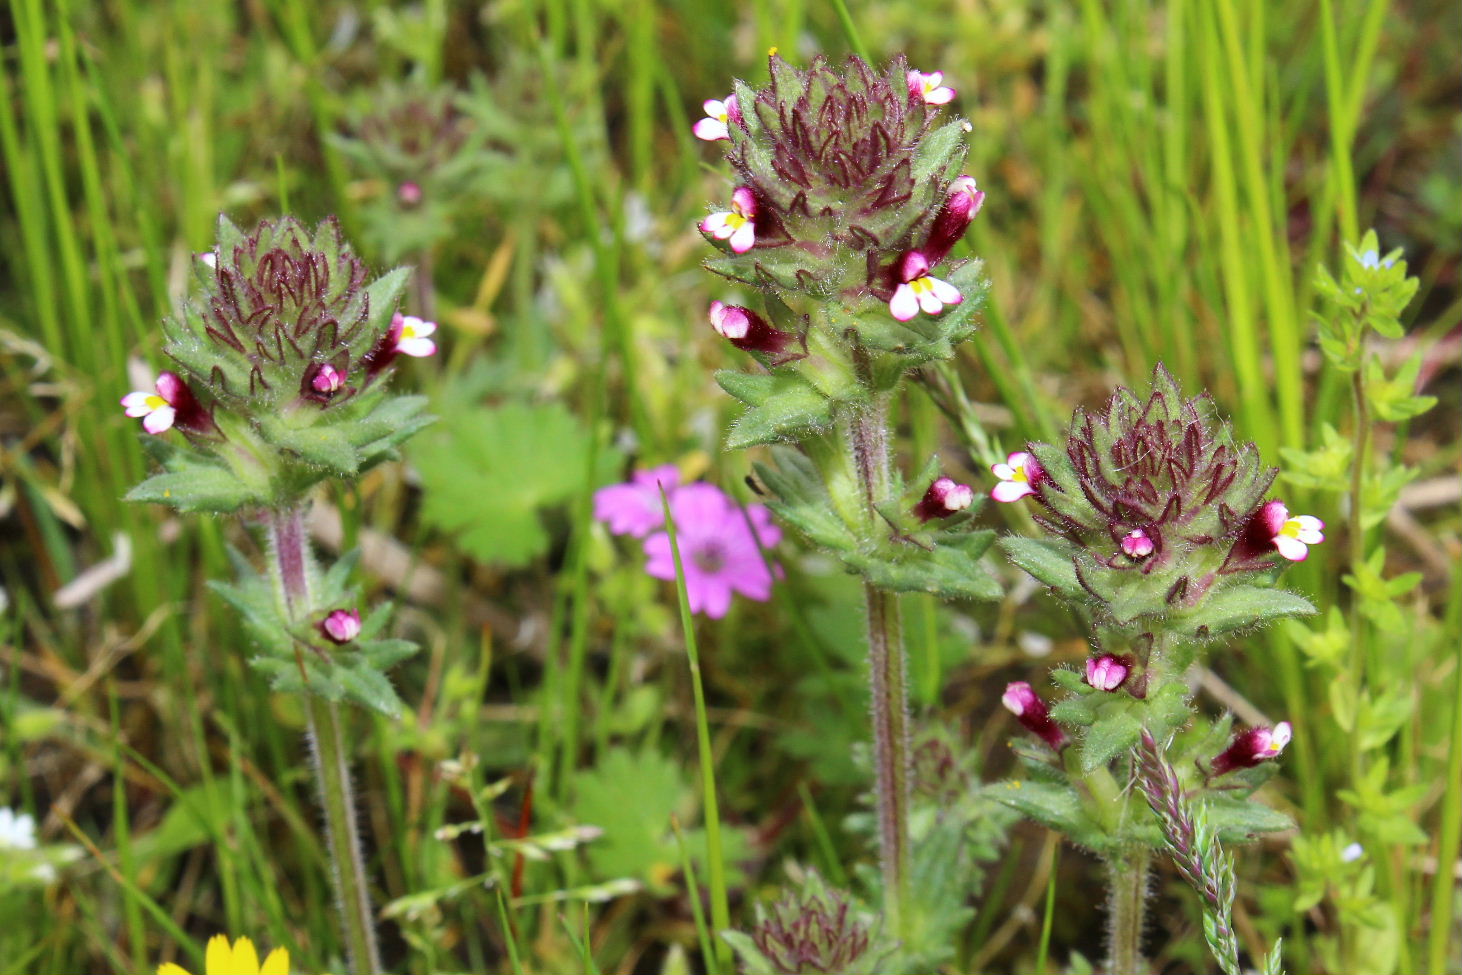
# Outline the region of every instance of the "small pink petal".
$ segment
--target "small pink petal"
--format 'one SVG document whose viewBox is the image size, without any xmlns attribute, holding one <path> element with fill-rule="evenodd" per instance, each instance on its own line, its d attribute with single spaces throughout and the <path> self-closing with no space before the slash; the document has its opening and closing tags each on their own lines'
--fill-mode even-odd
<svg viewBox="0 0 1462 975">
<path fill-rule="evenodd" d="M 932 315 L 937 315 L 943 310 L 944 304 L 931 288 L 927 290 L 920 290 L 918 293 L 918 303 L 921 309 L 926 313 Z"/>
<path fill-rule="evenodd" d="M 146 432 L 156 435 L 164 432 L 172 427 L 175 417 L 175 409 L 170 406 L 164 406 L 152 411 L 143 418 L 143 427 Z"/>
<path fill-rule="evenodd" d="M 703 232 L 711 234 L 718 239 L 726 239 L 734 232 L 728 225 L 728 221 L 733 214 L 728 211 L 712 213 L 702 221 L 700 228 Z"/>
<path fill-rule="evenodd" d="M 1025 497 L 1036 493 L 1034 488 L 1027 483 L 1017 481 L 1003 480 L 991 490 L 991 496 L 995 501 L 1004 503 L 1013 502 Z"/>
<path fill-rule="evenodd" d="M 922 97 L 926 104 L 939 105 L 946 104 L 953 100 L 956 95 L 955 89 L 947 86 L 942 86 L 933 89 Z"/>
<path fill-rule="evenodd" d="M 1283 535 L 1274 537 L 1275 546 L 1281 556 L 1291 561 L 1303 561 L 1307 559 L 1308 549 L 1306 543 L 1298 539 Z"/>
<path fill-rule="evenodd" d="M 702 141 L 729 141 L 729 128 L 726 122 L 713 118 L 707 118 L 697 121 L 693 126 L 693 134 Z"/>
<path fill-rule="evenodd" d="M 432 339 L 421 337 L 399 339 L 396 347 L 398 352 L 413 357 L 428 357 L 434 355 L 437 350 L 436 344 Z"/>
<path fill-rule="evenodd" d="M 141 391 L 135 391 L 129 393 L 120 400 L 120 404 L 125 408 L 125 415 L 131 418 L 136 418 L 145 416 L 152 411 L 152 407 L 147 403 L 153 394 Z"/>
<path fill-rule="evenodd" d="M 897 321 L 908 321 L 915 317 L 918 313 L 920 301 L 909 284 L 905 283 L 899 285 L 889 303 L 890 312 Z"/>
<path fill-rule="evenodd" d="M 959 290 L 947 282 L 934 278 L 929 278 L 933 293 L 943 304 L 959 304 L 962 300 L 962 295 Z"/>
<path fill-rule="evenodd" d="M 734 209 L 749 219 L 754 217 L 757 211 L 755 195 L 750 188 L 742 186 L 734 190 L 732 196 L 732 204 Z"/>
<path fill-rule="evenodd" d="M 753 248 L 755 241 L 755 228 L 753 222 L 747 221 L 729 235 L 729 243 L 733 252 L 739 254 L 744 253 Z"/>
</svg>

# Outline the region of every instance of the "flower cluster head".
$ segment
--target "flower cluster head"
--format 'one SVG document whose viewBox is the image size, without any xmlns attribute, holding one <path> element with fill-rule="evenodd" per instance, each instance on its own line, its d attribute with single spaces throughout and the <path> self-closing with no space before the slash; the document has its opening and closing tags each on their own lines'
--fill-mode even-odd
<svg viewBox="0 0 1462 975">
<path fill-rule="evenodd" d="M 132 497 L 201 510 L 230 511 L 246 504 L 273 505 L 296 496 L 325 475 L 349 476 L 389 455 L 392 447 L 426 423 L 419 398 L 393 398 L 386 393 L 387 370 L 398 354 L 419 356 L 435 350 L 427 336 L 436 326 L 394 312 L 408 272 L 399 269 L 373 281 L 331 218 L 311 230 L 289 217 L 263 222 L 249 235 L 221 217 L 216 248 L 196 261 L 192 290 L 177 315 L 164 323 L 165 352 L 179 368 L 159 374 L 155 392 L 135 391 L 121 401 L 128 416 L 142 418 L 144 431 L 159 435 L 174 427 L 186 435 L 191 448 L 165 447 L 156 451 L 171 478 L 149 492 L 144 484 Z"/>
<path fill-rule="evenodd" d="M 1121 620 L 1193 609 L 1204 597 L 1243 576 L 1273 568 L 1276 556 L 1300 560 L 1307 546 L 1323 540 L 1318 519 L 1291 516 L 1281 501 L 1264 499 L 1277 471 L 1262 464 L 1255 445 L 1236 441 L 1225 423 L 1217 418 L 1207 395 L 1186 399 L 1170 374 L 1158 365 L 1147 397 L 1119 387 L 1101 412 L 1076 411 L 1063 447 L 1035 443 L 991 468 L 998 480 L 991 494 L 997 501 L 1012 502 L 1028 498 L 1037 505 L 1036 521 L 1065 542 L 1081 585 Z"/>
<path fill-rule="evenodd" d="M 243 936 L 231 945 L 226 935 L 219 934 L 212 937 L 206 945 L 204 975 L 289 975 L 289 955 L 285 948 L 276 948 L 267 955 L 261 964 L 256 947 L 249 938 Z M 158 967 L 156 975 L 189 975 L 188 971 L 177 964 L 169 962 Z"/>
<path fill-rule="evenodd" d="M 873 927 L 844 893 L 826 886 L 815 873 L 810 873 L 799 889 L 791 890 L 768 908 L 757 907 L 758 918 L 750 939 L 769 971 L 785 975 L 800 975 L 804 973 L 855 973 L 869 970 Z"/>
<path fill-rule="evenodd" d="M 1272 728 L 1258 727 L 1236 734 L 1228 748 L 1213 759 L 1210 765 L 1210 774 L 1216 777 L 1241 768 L 1250 768 L 1278 757 L 1292 739 L 1292 728 L 1289 722 L 1280 722 Z"/>
<path fill-rule="evenodd" d="M 820 57 L 802 71 L 773 54 L 770 59 L 771 84 L 759 91 L 739 82 L 730 98 L 705 102 L 706 117 L 694 127 L 700 139 L 726 142 L 726 156 L 737 177 L 730 208 L 714 212 L 699 225 L 702 232 L 725 248 L 724 257 L 708 264 L 715 272 L 755 286 L 822 299 L 836 294 L 862 314 L 889 316 L 905 322 L 919 314 L 939 315 L 965 298 L 965 288 L 979 284 L 972 268 L 961 282 L 933 272 L 965 232 L 984 200 L 971 178 L 959 173 L 965 153 L 964 122 L 939 119 L 940 108 L 954 96 L 938 72 L 921 75 L 900 58 L 881 71 L 852 56 L 839 69 Z"/>
<path fill-rule="evenodd" d="M 635 473 L 629 482 L 602 487 L 594 497 L 595 518 L 605 523 L 611 532 L 643 539 L 647 574 L 670 582 L 676 579 L 675 562 L 668 531 L 664 530 L 664 511 L 660 491 L 664 489 L 674 524 L 690 610 L 719 620 L 729 611 L 734 593 L 760 602 L 769 599 L 776 570 L 763 552 L 781 542 L 781 532 L 764 505 L 742 506 L 715 485 L 703 482 L 680 485 L 678 471 L 672 464 Z"/>
</svg>

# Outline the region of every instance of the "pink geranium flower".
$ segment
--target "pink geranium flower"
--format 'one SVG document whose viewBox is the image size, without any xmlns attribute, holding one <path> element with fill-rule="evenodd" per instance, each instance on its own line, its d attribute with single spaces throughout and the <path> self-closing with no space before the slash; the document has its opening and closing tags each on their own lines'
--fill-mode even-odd
<svg viewBox="0 0 1462 975">
<path fill-rule="evenodd" d="M 734 592 L 757 601 L 769 600 L 774 573 L 760 549 L 774 547 L 782 536 L 765 506 L 751 505 L 744 510 L 715 485 L 696 483 L 678 489 L 670 501 L 691 611 L 719 619 L 728 613 Z M 660 531 L 644 541 L 648 575 L 671 581 L 677 576 L 668 533 Z"/>
<path fill-rule="evenodd" d="M 672 496 L 679 482 L 679 473 L 675 465 L 667 464 L 648 470 L 635 472 L 630 482 L 608 486 L 596 491 L 594 498 L 594 518 L 606 523 L 612 533 L 644 537 L 662 526 L 664 521 L 660 490 L 662 484 L 667 495 Z"/>
</svg>

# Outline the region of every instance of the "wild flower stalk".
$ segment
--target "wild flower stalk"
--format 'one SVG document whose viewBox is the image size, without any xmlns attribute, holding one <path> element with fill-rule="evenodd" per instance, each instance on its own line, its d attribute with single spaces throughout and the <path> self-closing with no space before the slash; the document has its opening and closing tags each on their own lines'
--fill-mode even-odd
<svg viewBox="0 0 1462 975">
<path fill-rule="evenodd" d="M 1205 642 L 1277 619 L 1314 612 L 1307 600 L 1272 585 L 1280 566 L 1307 558 L 1309 548 L 1324 541 L 1323 524 L 1311 516 L 1293 514 L 1282 499 L 1267 497 L 1277 471 L 1263 465 L 1253 444 L 1237 442 L 1205 396 L 1188 399 L 1160 365 L 1146 395 L 1118 388 L 1102 411 L 1077 410 L 1064 444 L 1031 443 L 992 467 L 997 502 L 1035 505 L 1035 520 L 1050 536 L 1044 540 L 1007 536 L 1000 543 L 1014 562 L 1092 620 L 1092 654 L 1082 672 L 1058 669 L 1050 677 L 1068 696 L 1049 705 L 1026 681 L 1009 685 L 1004 704 L 1042 745 L 1021 750 L 1031 780 L 1005 793 L 1002 800 L 1102 855 L 1109 861 L 1110 972 L 1142 972 L 1148 867 L 1155 845 L 1146 812 L 1120 784 L 1136 778 L 1162 801 L 1156 807 L 1188 868 L 1217 868 L 1218 860 L 1195 864 L 1189 825 L 1213 821 L 1212 843 L 1285 827 L 1289 821 L 1257 804 L 1238 801 L 1256 788 L 1293 735 L 1289 723 L 1231 734 L 1229 718 L 1207 725 L 1196 721 L 1185 675 Z M 1179 794 L 1169 781 L 1143 777 L 1141 742 L 1169 738 L 1192 727 L 1173 752 L 1202 775 L 1190 791 Z"/>
<path fill-rule="evenodd" d="M 212 583 L 213 588 L 240 611 L 261 652 L 250 661 L 277 689 L 305 695 L 311 744 L 350 969 L 357 972 L 381 971 L 349 772 L 349 739 L 340 703 L 348 701 L 395 716 L 402 706 L 384 673 L 416 649 L 410 642 L 381 638 L 390 610 L 384 605 L 362 619 L 349 579 L 353 555 L 322 571 L 310 547 L 304 516 L 310 489 L 327 478 L 351 478 L 394 455 L 394 447 L 430 421 L 421 398 L 390 395 L 386 385 L 399 356 L 430 355 L 432 325 L 395 312 L 408 273 L 401 268 L 373 281 L 331 219 L 311 231 L 291 218 L 265 222 L 246 235 L 225 218 L 219 221 L 217 246 L 196 261 L 191 290 L 177 315 L 164 323 L 164 350 L 180 370 L 161 373 L 153 392 L 135 391 L 122 399 L 127 415 L 142 419 L 144 446 L 163 469 L 129 492 L 129 499 L 161 503 L 186 512 L 244 513 L 265 527 L 267 558 L 263 574 L 243 566 L 237 584 Z"/>
<path fill-rule="evenodd" d="M 891 929 L 908 930 L 912 855 L 909 830 L 910 758 L 906 666 L 897 593 L 916 590 L 954 597 L 995 598 L 1000 591 L 976 563 L 992 538 L 969 528 L 974 492 L 942 474 L 936 457 L 908 480 L 896 468 L 888 412 L 904 376 L 915 367 L 952 356 L 954 345 L 969 335 L 985 288 L 977 262 L 949 258 L 983 203 L 984 195 L 962 170 L 968 122 L 941 117 L 941 107 L 955 96 L 939 75 L 913 72 L 901 57 L 881 71 L 852 56 L 839 68 L 820 58 L 801 70 L 773 54 L 769 61 L 770 84 L 760 90 L 738 81 L 727 97 L 707 101 L 694 133 L 704 141 L 723 144 L 735 179 L 698 229 L 719 254 L 705 265 L 757 306 L 740 304 L 729 294 L 709 307 L 711 328 L 761 367 L 754 373 L 721 371 L 717 382 L 748 407 L 727 439 L 731 448 L 773 443 L 774 464 L 755 468 L 778 520 L 834 554 L 864 579 L 882 894 Z"/>
</svg>

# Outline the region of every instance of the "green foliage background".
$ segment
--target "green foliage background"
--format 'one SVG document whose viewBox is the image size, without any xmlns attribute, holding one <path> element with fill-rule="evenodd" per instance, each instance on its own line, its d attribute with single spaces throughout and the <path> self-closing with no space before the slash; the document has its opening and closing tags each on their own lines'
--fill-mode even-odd
<svg viewBox="0 0 1462 975">
<path fill-rule="evenodd" d="M 398 630 L 427 649 L 395 672 L 404 718 L 357 713 L 353 738 L 372 870 L 389 960 L 399 971 L 675 971 L 700 960 L 684 861 L 702 859 L 694 706 L 671 589 L 642 575 L 639 554 L 589 521 L 588 492 L 637 464 L 673 463 L 736 492 L 755 455 L 720 449 L 741 407 L 714 386 L 714 369 L 745 364 L 706 327 L 705 304 L 733 293 L 698 268 L 709 253 L 691 227 L 729 189 L 714 151 L 689 135 L 703 98 L 723 97 L 733 76 L 761 82 L 770 46 L 797 61 L 859 48 L 945 71 L 973 128 L 969 168 L 989 197 L 967 243 L 993 284 L 981 327 L 942 381 L 962 385 L 977 423 L 951 424 L 922 400 L 898 420 L 912 457 L 939 448 L 950 470 L 977 484 L 1000 449 L 1055 435 L 1071 410 L 1165 362 L 1187 388 L 1208 387 L 1241 434 L 1289 469 L 1286 498 L 1332 524 L 1332 540 L 1288 576 L 1327 616 L 1218 645 L 1200 685 L 1204 708 L 1293 720 L 1298 735 L 1263 800 L 1301 823 L 1301 834 L 1238 849 L 1244 951 L 1284 938 L 1291 971 L 1462 971 L 1450 871 L 1462 795 L 1458 719 L 1458 274 L 1462 232 L 1455 10 L 1436 0 L 1263 0 L 888 2 L 841 5 L 621 0 L 365 3 L 13 0 L 0 11 L 0 151 L 7 185 L 0 206 L 0 804 L 35 812 L 61 883 L 39 887 L 0 871 L 0 966 L 9 972 L 148 971 L 171 956 L 201 969 L 200 945 L 216 930 L 290 948 L 298 971 L 328 970 L 340 958 L 296 704 L 248 668 L 249 633 L 205 581 L 231 578 L 228 546 L 258 555 L 239 526 L 122 502 L 149 463 L 115 401 L 132 387 L 129 361 L 160 367 L 160 327 L 222 210 L 246 227 L 265 214 L 336 215 L 376 269 L 402 261 L 383 209 L 393 188 L 369 177 L 335 138 L 380 83 L 409 77 L 460 88 L 487 147 L 473 190 L 440 205 L 440 228 L 402 228 L 431 247 L 442 355 L 402 367 L 442 420 L 395 463 L 316 503 L 316 535 L 325 548 L 358 549 L 370 599 L 400 602 Z M 829 560 L 788 547 L 775 599 L 697 628 L 735 917 L 780 883 L 789 857 L 844 885 L 871 861 L 857 750 L 866 733 L 855 589 Z M 1381 356 L 1441 404 L 1382 432 L 1381 470 L 1418 469 L 1392 516 L 1369 527 L 1366 564 L 1350 565 L 1343 503 L 1348 377 L 1326 365 L 1315 344 L 1315 265 L 1334 265 L 1367 225 L 1405 252 L 1421 289 Z M 993 550 L 983 558 L 1010 595 L 991 606 L 905 596 L 916 711 L 992 779 L 1011 767 L 999 688 L 1085 654 L 1081 631 Z M 1026 824 L 968 866 L 974 921 L 949 903 L 953 971 L 1075 969 L 1102 950 L 1095 862 Z M 1166 873 L 1149 948 L 1167 972 L 1205 967 L 1198 908 Z M 1387 692 L 1363 705 L 1326 676 L 1338 660 Z M 1355 658 L 1343 614 L 1355 600 L 1374 627 Z M 980 526 L 1027 532 L 1023 512 L 986 509 Z M 1359 835 L 1372 837 L 1358 865 L 1340 854 Z"/>
</svg>

